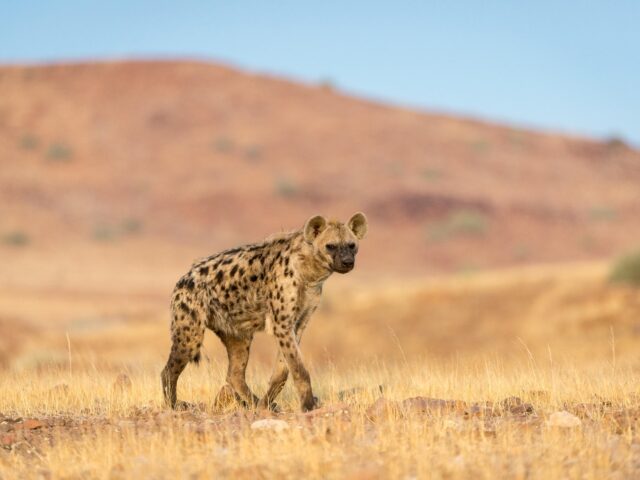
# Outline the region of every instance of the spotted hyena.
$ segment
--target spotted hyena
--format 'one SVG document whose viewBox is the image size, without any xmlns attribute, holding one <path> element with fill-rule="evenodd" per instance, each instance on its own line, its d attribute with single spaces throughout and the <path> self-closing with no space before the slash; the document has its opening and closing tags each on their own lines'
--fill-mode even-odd
<svg viewBox="0 0 640 480">
<path fill-rule="evenodd" d="M 318 306 L 324 281 L 334 272 L 346 273 L 353 269 L 359 241 L 367 233 L 367 220 L 363 213 L 356 213 L 346 224 L 316 216 L 309 219 L 301 230 L 275 235 L 262 242 L 230 249 L 196 262 L 176 284 L 171 301 L 172 321 L 171 328 L 172 346 L 168 361 L 161 375 L 165 401 L 173 408 L 183 404 L 177 402 L 176 392 L 177 380 L 189 361 L 198 362 L 205 329 L 209 328 L 220 338 L 228 353 L 227 383 L 241 401 L 250 406 L 271 408 L 291 372 L 304 412 L 313 409 L 317 402 L 312 392 L 310 377 L 303 363 L 299 348 L 300 339 L 310 317 Z M 252 340 L 255 333 L 264 329 L 278 341 L 279 352 L 266 394 L 259 400 L 246 384 L 245 375 Z"/>
</svg>

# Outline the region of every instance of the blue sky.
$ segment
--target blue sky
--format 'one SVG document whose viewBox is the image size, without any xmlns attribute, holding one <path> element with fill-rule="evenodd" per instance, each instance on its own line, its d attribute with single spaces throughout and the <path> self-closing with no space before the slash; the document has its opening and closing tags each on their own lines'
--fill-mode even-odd
<svg viewBox="0 0 640 480">
<path fill-rule="evenodd" d="M 640 145 L 640 1 L 444 1 L 274 1 L 157 1 L 0 0 L 0 63 L 126 58 L 190 57 L 232 64 L 252 71 L 265 72 L 313 83 L 329 79 L 341 90 L 361 96 L 429 110 L 456 113 L 537 128 L 603 137 L 617 135 Z"/>
</svg>

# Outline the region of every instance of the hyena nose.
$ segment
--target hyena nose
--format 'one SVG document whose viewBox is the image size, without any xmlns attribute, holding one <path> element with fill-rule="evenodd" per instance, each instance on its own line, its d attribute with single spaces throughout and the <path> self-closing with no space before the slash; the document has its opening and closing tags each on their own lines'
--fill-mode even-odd
<svg viewBox="0 0 640 480">
<path fill-rule="evenodd" d="M 343 259 L 342 262 L 345 267 L 350 268 L 354 266 L 354 260 L 352 259 Z"/>
</svg>

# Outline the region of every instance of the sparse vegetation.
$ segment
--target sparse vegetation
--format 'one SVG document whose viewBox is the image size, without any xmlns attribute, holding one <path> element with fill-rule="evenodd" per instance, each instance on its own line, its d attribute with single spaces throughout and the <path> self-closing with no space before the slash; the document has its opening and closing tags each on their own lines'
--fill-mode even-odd
<svg viewBox="0 0 640 480">
<path fill-rule="evenodd" d="M 615 220 L 617 215 L 615 209 L 607 206 L 595 206 L 590 209 L 588 213 L 591 220 L 598 221 L 611 221 Z"/>
<path fill-rule="evenodd" d="M 299 191 L 298 186 L 290 178 L 284 177 L 278 177 L 275 182 L 275 189 L 277 194 L 282 197 L 288 198 L 293 197 L 297 195 Z"/>
<path fill-rule="evenodd" d="M 508 132 L 508 139 L 511 145 L 518 147 L 520 147 L 524 146 L 526 137 L 524 132 L 515 130 L 512 130 Z"/>
<path fill-rule="evenodd" d="M 94 227 L 92 234 L 92 236 L 95 240 L 105 242 L 111 241 L 115 239 L 117 235 L 113 228 L 105 224 L 99 224 Z"/>
<path fill-rule="evenodd" d="M 261 159 L 263 155 L 263 149 L 258 145 L 250 145 L 245 151 L 245 156 L 248 160 L 253 162 L 257 161 Z"/>
<path fill-rule="evenodd" d="M 523 244 L 519 244 L 514 247 L 513 252 L 513 256 L 515 260 L 522 261 L 527 259 L 530 258 L 532 252 L 531 248 L 527 245 Z"/>
<path fill-rule="evenodd" d="M 13 231 L 3 234 L 0 238 L 2 243 L 6 245 L 15 246 L 24 246 L 28 244 L 30 240 L 28 236 L 25 232 L 19 231 Z"/>
<path fill-rule="evenodd" d="M 482 139 L 471 142 L 470 146 L 472 151 L 475 153 L 479 154 L 483 154 L 487 153 L 490 149 L 490 143 L 485 140 Z"/>
<path fill-rule="evenodd" d="M 229 138 L 225 136 L 221 136 L 216 138 L 213 144 L 213 147 L 216 152 L 223 154 L 228 154 L 232 152 L 235 148 L 234 142 Z"/>
<path fill-rule="evenodd" d="M 488 218 L 480 211 L 463 209 L 465 210 L 457 210 L 451 213 L 443 220 L 428 226 L 427 233 L 429 241 L 437 242 L 447 240 L 454 237 L 477 236 L 485 234 L 488 228 Z"/>
<path fill-rule="evenodd" d="M 141 220 L 136 218 L 130 217 L 122 221 L 121 227 L 121 231 L 125 234 L 130 235 L 140 233 L 142 229 L 143 225 Z"/>
<path fill-rule="evenodd" d="M 614 283 L 623 284 L 640 287 L 640 249 L 619 259 L 613 266 L 610 276 L 610 281 Z"/>
<path fill-rule="evenodd" d="M 629 147 L 626 141 L 622 138 L 614 135 L 609 137 L 605 142 L 607 147 L 610 151 L 617 151 L 622 150 L 630 148 Z"/>
<path fill-rule="evenodd" d="M 40 144 L 39 140 L 36 136 L 29 134 L 24 134 L 20 140 L 20 145 L 22 149 L 27 150 L 34 150 L 38 148 Z"/>
<path fill-rule="evenodd" d="M 437 168 L 433 167 L 428 167 L 423 170 L 422 171 L 422 177 L 427 180 L 430 181 L 436 181 L 440 180 L 443 176 L 444 175 L 443 171 Z"/>
<path fill-rule="evenodd" d="M 72 158 L 72 152 L 71 148 L 67 145 L 63 143 L 52 143 L 47 150 L 46 155 L 49 160 L 61 162 L 68 161 Z"/>
<path fill-rule="evenodd" d="M 142 221 L 136 218 L 130 217 L 125 219 L 118 225 L 111 225 L 104 223 L 99 224 L 94 227 L 92 235 L 95 240 L 108 242 L 123 236 L 135 235 L 141 232 L 143 227 Z"/>
<path fill-rule="evenodd" d="M 320 88 L 326 91 L 333 92 L 336 90 L 336 85 L 334 80 L 330 78 L 325 78 L 320 80 L 319 85 Z"/>
</svg>

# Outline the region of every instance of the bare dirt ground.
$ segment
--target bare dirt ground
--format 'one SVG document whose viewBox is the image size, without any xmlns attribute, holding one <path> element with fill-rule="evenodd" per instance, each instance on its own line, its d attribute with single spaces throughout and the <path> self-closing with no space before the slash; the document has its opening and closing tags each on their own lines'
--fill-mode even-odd
<svg viewBox="0 0 640 480">
<path fill-rule="evenodd" d="M 599 141 L 529 131 L 388 106 L 347 97 L 334 89 L 300 84 L 205 63 L 189 62 L 110 62 L 82 64 L 0 68 L 0 235 L 5 243 L 28 242 L 32 250 L 45 250 L 50 260 L 68 264 L 84 258 L 74 252 L 94 247 L 93 257 L 108 243 L 137 257 L 136 243 L 144 242 L 144 250 L 160 261 L 167 251 L 186 249 L 193 255 L 201 255 L 285 229 L 297 228 L 316 211 L 345 218 L 360 209 L 371 217 L 369 248 L 362 249 L 363 268 L 379 274 L 426 275 L 529 263 L 607 259 L 634 246 L 640 232 L 640 154 L 618 139 Z"/>
</svg>

